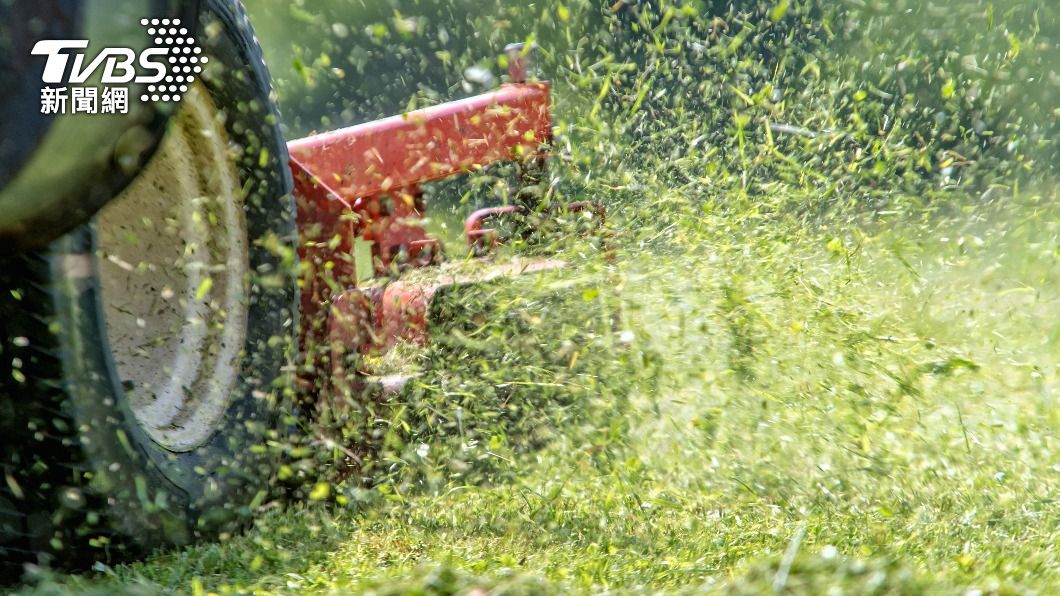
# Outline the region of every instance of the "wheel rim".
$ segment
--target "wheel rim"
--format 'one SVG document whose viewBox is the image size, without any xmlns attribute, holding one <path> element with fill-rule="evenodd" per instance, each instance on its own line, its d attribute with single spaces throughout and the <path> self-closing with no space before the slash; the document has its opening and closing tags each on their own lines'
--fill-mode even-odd
<svg viewBox="0 0 1060 596">
<path fill-rule="evenodd" d="M 135 418 L 152 440 L 172 451 L 188 451 L 204 443 L 212 434 L 226 410 L 239 375 L 239 355 L 245 344 L 247 326 L 244 285 L 248 275 L 247 234 L 239 176 L 222 117 L 202 83 L 196 83 L 185 96 L 154 158 L 125 191 L 100 212 L 98 219 L 100 274 L 106 330 L 115 366 Z"/>
</svg>

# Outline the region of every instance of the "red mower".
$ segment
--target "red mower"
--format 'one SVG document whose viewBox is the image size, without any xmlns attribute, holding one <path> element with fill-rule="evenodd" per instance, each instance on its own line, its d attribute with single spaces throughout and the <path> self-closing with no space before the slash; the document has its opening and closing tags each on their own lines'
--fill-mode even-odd
<svg viewBox="0 0 1060 596">
<path fill-rule="evenodd" d="M 244 13 L 236 0 L 171 1 L 115 0 L 105 18 L 88 18 L 102 9 L 89 3 L 9 3 L 0 8 L 0 77 L 11 91 L 0 99 L 0 297 L 0 566 L 6 576 L 21 574 L 24 562 L 74 565 L 123 557 L 234 531 L 267 499 L 283 451 L 275 449 L 290 425 L 292 403 L 311 404 L 327 395 L 354 396 L 373 387 L 398 392 L 406 376 L 370 377 L 357 366 L 358 356 L 430 341 L 429 305 L 440 288 L 560 267 L 563 263 L 548 258 L 491 259 L 491 250 L 505 238 L 495 223 L 532 214 L 536 222 L 558 212 L 584 211 L 598 220 L 603 212 L 593 204 L 555 204 L 543 174 L 552 131 L 549 84 L 527 78 L 533 49 L 519 44 L 506 48 L 510 79 L 494 92 L 285 143 L 262 56 Z M 513 203 L 475 211 L 465 222 L 467 249 L 458 266 L 446 262 L 441 243 L 424 229 L 423 184 L 500 162 L 516 162 L 524 178 L 524 191 Z M 112 47 L 115 64 L 150 73 L 156 63 L 167 78 L 119 81 L 126 89 L 126 103 L 95 115 L 60 110 L 54 99 L 80 100 L 95 49 Z M 120 78 L 121 69 L 100 58 L 101 79 Z M 12 23 L 45 22 L 44 31 L 15 30 Z M 66 45 L 39 45 L 42 39 L 66 41 Z"/>
</svg>

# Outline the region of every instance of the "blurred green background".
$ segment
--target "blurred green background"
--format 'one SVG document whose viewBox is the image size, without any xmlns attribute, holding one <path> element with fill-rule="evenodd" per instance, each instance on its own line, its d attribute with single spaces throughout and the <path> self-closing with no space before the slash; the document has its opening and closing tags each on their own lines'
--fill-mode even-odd
<svg viewBox="0 0 1060 596">
<path fill-rule="evenodd" d="M 479 84 L 467 84 L 462 73 L 471 66 L 487 68 L 499 81 L 504 71 L 499 59 L 505 43 L 535 39 L 542 47 L 541 70 L 555 85 L 557 120 L 561 123 L 629 134 L 633 142 L 614 136 L 616 148 L 660 154 L 677 151 L 701 134 L 700 144 L 716 147 L 720 157 L 736 157 L 737 147 L 777 142 L 785 154 L 807 153 L 814 171 L 873 185 L 904 181 L 914 187 L 925 178 L 948 185 L 972 183 L 985 190 L 994 178 L 1052 173 L 1056 164 L 1060 49 L 1056 4 L 1044 0 L 1021 2 L 871 0 L 840 3 L 782 0 L 705 2 L 550 0 L 539 2 L 408 0 L 250 0 L 247 4 L 270 65 L 288 130 L 293 137 L 376 118 L 481 91 Z M 777 175 L 783 160 L 757 163 L 762 174 Z M 830 140 L 823 152 L 808 145 L 824 136 Z"/>
</svg>

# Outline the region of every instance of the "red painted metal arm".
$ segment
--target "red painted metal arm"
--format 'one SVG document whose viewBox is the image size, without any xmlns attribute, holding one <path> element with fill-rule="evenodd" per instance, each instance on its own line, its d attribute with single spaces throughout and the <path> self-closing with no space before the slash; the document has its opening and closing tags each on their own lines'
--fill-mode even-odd
<svg viewBox="0 0 1060 596">
<path fill-rule="evenodd" d="M 301 303 L 304 320 L 315 321 L 317 312 L 336 294 L 356 285 L 356 277 L 371 277 L 355 269 L 355 244 L 358 239 L 370 243 L 376 275 L 386 273 L 394 259 L 414 266 L 434 259 L 433 242 L 420 224 L 423 209 L 418 184 L 477 169 L 497 161 L 542 158 L 551 138 L 550 88 L 546 82 L 506 84 L 493 92 L 397 116 L 289 142 L 290 165 L 294 178 L 300 236 L 300 259 L 306 269 Z M 306 325 L 302 332 L 314 334 Z"/>
<path fill-rule="evenodd" d="M 292 163 L 313 176 L 335 193 L 350 200 L 400 190 L 474 169 L 493 162 L 537 154 L 551 136 L 549 85 L 542 83 L 505 84 L 497 91 L 290 142 L 288 146 Z"/>
<path fill-rule="evenodd" d="M 511 82 L 489 93 L 290 142 L 288 148 L 298 211 L 302 330 L 301 343 L 309 363 L 307 375 L 330 373 L 332 386 L 348 375 L 356 382 L 361 374 L 357 369 L 346 370 L 350 353 L 385 351 L 399 341 L 425 343 L 430 302 L 438 288 L 560 266 L 558 261 L 540 261 L 519 266 L 517 271 L 495 268 L 472 275 L 441 274 L 434 281 L 391 279 L 401 269 L 436 263 L 441 246 L 422 227 L 425 204 L 419 185 L 502 161 L 525 161 L 540 166 L 546 157 L 552 134 L 550 87 L 547 82 L 525 82 L 531 67 L 533 47 L 515 44 L 506 47 Z M 523 209 L 511 206 L 475 212 L 468 237 L 485 242 L 497 234 L 481 227 L 488 218 Z M 358 282 L 376 275 L 386 279 L 358 288 Z M 363 244 L 371 245 L 371 262 L 363 263 Z M 373 271 L 356 271 L 365 265 Z"/>
</svg>

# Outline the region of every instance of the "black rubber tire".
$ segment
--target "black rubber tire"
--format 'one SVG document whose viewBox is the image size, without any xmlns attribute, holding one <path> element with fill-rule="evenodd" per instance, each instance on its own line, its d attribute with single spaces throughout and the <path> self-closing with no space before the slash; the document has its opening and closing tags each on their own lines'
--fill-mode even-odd
<svg viewBox="0 0 1060 596">
<path fill-rule="evenodd" d="M 290 390 L 285 365 L 290 362 L 297 325 L 297 293 L 293 257 L 297 235 L 286 149 L 260 50 L 241 6 L 235 0 L 202 0 L 198 43 L 222 73 L 220 77 L 203 76 L 210 96 L 223 113 L 231 142 L 242 145 L 239 174 L 244 191 L 250 271 L 273 280 L 267 284 L 247 284 L 247 335 L 235 392 L 218 427 L 204 445 L 183 453 L 171 452 L 151 440 L 136 422 L 115 371 L 105 332 L 93 226 L 84 225 L 51 244 L 47 250 L 0 260 L 0 577 L 9 581 L 22 575 L 26 563 L 80 569 L 95 561 L 115 563 L 162 546 L 184 544 L 239 529 L 270 492 L 282 437 L 284 402 Z"/>
</svg>

